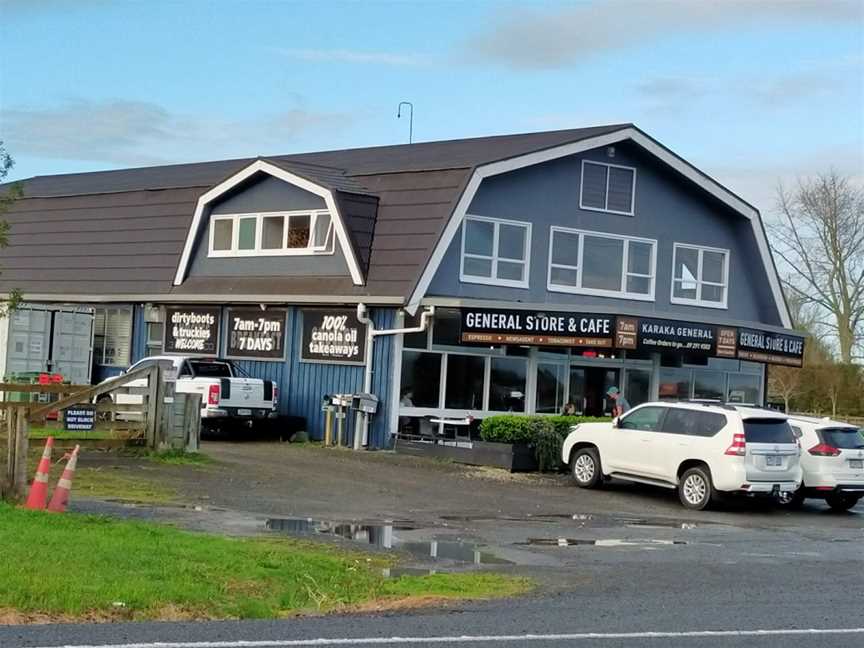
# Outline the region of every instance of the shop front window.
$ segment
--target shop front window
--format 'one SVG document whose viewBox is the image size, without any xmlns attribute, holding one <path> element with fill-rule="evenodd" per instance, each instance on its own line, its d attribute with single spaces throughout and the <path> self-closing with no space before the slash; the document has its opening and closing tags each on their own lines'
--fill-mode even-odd
<svg viewBox="0 0 864 648">
<path fill-rule="evenodd" d="M 566 366 L 561 364 L 545 363 L 539 363 L 537 368 L 536 391 L 536 413 L 561 414 L 565 403 L 565 376 Z"/>
<path fill-rule="evenodd" d="M 402 355 L 400 402 L 400 407 L 412 407 L 435 408 L 439 407 L 440 397 L 440 379 L 442 354 L 428 353 L 405 350 Z"/>
<path fill-rule="evenodd" d="M 485 371 L 485 358 L 481 356 L 460 355 L 450 354 L 447 359 L 447 376 L 446 385 L 445 408 L 450 409 L 483 410 L 484 375 Z"/>
<path fill-rule="evenodd" d="M 762 401 L 761 397 L 762 377 L 754 374 L 730 373 L 728 376 L 728 394 L 727 401 L 731 403 L 743 403 L 761 405 Z"/>
<path fill-rule="evenodd" d="M 723 400 L 725 392 L 725 373 L 718 371 L 700 371 L 698 370 L 693 372 L 694 394 L 694 399 L 707 400 Z"/>
<path fill-rule="evenodd" d="M 93 356 L 95 364 L 106 366 L 129 367 L 132 327 L 132 306 L 103 308 L 98 306 L 95 310 L 94 331 L 94 345 Z"/>
<path fill-rule="evenodd" d="M 659 385 L 659 396 L 661 400 L 686 400 L 690 398 L 691 384 L 691 373 L 689 369 L 681 369 L 666 367 L 661 367 Z"/>
<path fill-rule="evenodd" d="M 461 312 L 457 309 L 437 309 L 434 317 L 433 326 L 433 345 L 458 346 L 460 343 L 461 321 Z"/>
<path fill-rule="evenodd" d="M 490 388 L 488 410 L 493 411 L 501 411 L 525 413 L 525 398 L 527 371 L 527 362 L 517 357 L 493 357 L 491 361 L 490 374 Z"/>
<path fill-rule="evenodd" d="M 639 369 L 627 369 L 625 373 L 626 384 L 624 388 L 624 396 L 633 408 L 634 407 L 650 400 L 650 385 L 651 371 Z"/>
</svg>

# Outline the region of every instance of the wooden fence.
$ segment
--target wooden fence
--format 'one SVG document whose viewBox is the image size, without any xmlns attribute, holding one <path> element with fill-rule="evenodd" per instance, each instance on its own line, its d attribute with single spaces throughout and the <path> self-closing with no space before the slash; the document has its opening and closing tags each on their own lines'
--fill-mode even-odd
<svg viewBox="0 0 864 648">
<path fill-rule="evenodd" d="M 45 418 L 55 411 L 60 417 L 65 408 L 81 404 L 95 405 L 95 412 L 109 415 L 112 425 L 120 419 L 130 429 L 144 436 L 148 447 L 157 447 L 161 415 L 161 404 L 165 399 L 165 384 L 161 377 L 162 370 L 157 366 L 148 366 L 122 375 L 94 386 L 54 384 L 26 384 L 0 383 L 0 392 L 7 396 L 13 393 L 34 395 L 36 399 L 25 397 L 20 400 L 3 400 L 0 404 L 0 414 L 5 424 L 0 429 L 6 431 L 6 439 L 5 465 L 0 472 L 0 499 L 21 500 L 26 489 L 27 473 L 27 458 L 29 450 L 29 431 L 32 423 L 44 424 Z M 118 404 L 115 397 L 120 394 L 140 396 L 141 403 Z M 128 384 L 146 378 L 146 386 Z"/>
</svg>

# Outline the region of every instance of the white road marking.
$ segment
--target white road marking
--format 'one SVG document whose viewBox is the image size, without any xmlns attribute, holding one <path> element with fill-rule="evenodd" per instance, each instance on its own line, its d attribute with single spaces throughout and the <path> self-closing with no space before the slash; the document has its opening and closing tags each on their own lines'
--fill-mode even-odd
<svg viewBox="0 0 864 648">
<path fill-rule="evenodd" d="M 824 629 L 775 629 L 662 632 L 540 634 L 506 635 L 472 635 L 458 636 L 329 638 L 282 640 L 256 640 L 134 643 L 116 644 L 70 644 L 42 648 L 285 648 L 315 646 L 351 646 L 417 644 L 429 643 L 438 644 L 473 643 L 535 642 L 551 641 L 664 639 L 725 638 L 789 636 L 848 635 L 864 634 L 864 628 L 828 628 Z"/>
</svg>

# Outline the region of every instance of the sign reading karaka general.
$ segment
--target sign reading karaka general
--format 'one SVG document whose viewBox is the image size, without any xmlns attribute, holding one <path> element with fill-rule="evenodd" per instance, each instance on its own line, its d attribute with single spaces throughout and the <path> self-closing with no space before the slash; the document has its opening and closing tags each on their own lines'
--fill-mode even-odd
<svg viewBox="0 0 864 648">
<path fill-rule="evenodd" d="M 308 362 L 325 362 L 351 364 L 362 364 L 365 360 L 366 325 L 358 320 L 355 311 L 347 309 L 338 310 L 330 309 L 302 309 L 302 322 L 301 360 Z"/>
<path fill-rule="evenodd" d="M 571 313 L 519 311 L 492 309 L 461 309 L 461 342 L 472 344 L 508 344 L 552 346 L 612 347 L 615 332 L 614 317 L 603 315 L 590 315 Z"/>
<path fill-rule="evenodd" d="M 803 338 L 780 333 L 766 332 L 741 327 L 738 331 L 738 357 L 747 360 L 800 367 L 803 365 L 804 342 Z"/>
<path fill-rule="evenodd" d="M 166 353 L 184 354 L 204 356 L 218 356 L 218 345 L 221 311 L 220 307 L 192 306 L 166 306 L 165 342 L 164 349 Z"/>
<path fill-rule="evenodd" d="M 709 325 L 649 318 L 638 318 L 637 333 L 638 347 L 642 350 L 667 351 L 676 351 L 685 353 L 706 354 L 712 355 L 716 352 L 717 338 L 717 330 L 715 326 Z"/>
<path fill-rule="evenodd" d="M 265 310 L 245 308 L 231 308 L 228 312 L 228 324 L 226 354 L 228 358 L 284 359 L 284 352 L 286 313 L 285 309 L 269 309 Z"/>
</svg>

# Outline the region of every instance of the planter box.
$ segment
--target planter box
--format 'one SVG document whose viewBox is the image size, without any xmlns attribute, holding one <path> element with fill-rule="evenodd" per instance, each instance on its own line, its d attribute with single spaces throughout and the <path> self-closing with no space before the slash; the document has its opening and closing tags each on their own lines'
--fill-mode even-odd
<svg viewBox="0 0 864 648">
<path fill-rule="evenodd" d="M 397 453 L 418 456 L 446 459 L 463 464 L 489 466 L 503 468 L 512 472 L 523 471 L 536 471 L 538 467 L 533 450 L 526 444 L 511 444 L 474 441 L 471 448 L 437 444 L 438 443 L 400 440 L 396 444 L 395 449 Z"/>
</svg>

